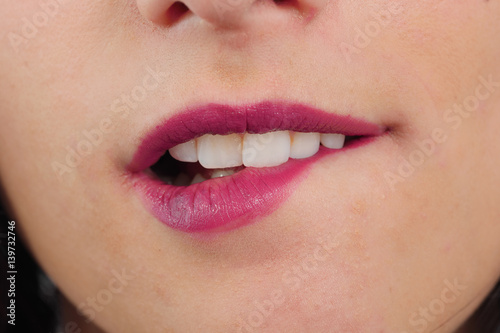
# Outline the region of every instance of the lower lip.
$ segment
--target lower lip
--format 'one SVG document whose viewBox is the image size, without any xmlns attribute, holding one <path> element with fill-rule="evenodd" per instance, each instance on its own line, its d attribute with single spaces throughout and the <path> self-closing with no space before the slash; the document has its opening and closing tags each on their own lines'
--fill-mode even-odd
<svg viewBox="0 0 500 333">
<path fill-rule="evenodd" d="M 308 159 L 298 160 L 291 159 L 286 163 L 276 167 L 268 168 L 246 168 L 232 176 L 212 179 L 186 187 L 178 187 L 166 184 L 143 172 L 134 174 L 134 185 L 146 206 L 155 217 L 169 227 L 173 229 L 189 233 L 210 232 L 223 232 L 254 223 L 278 209 L 287 200 L 294 190 L 307 176 L 308 170 L 323 157 L 343 153 L 349 150 L 371 142 L 374 137 L 366 137 L 351 143 L 342 150 L 332 150 L 322 147 L 316 155 Z"/>
</svg>

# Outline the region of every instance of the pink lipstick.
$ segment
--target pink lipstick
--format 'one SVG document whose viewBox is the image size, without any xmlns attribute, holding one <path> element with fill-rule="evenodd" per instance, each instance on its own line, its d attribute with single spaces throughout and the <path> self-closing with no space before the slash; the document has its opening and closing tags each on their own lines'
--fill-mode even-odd
<svg viewBox="0 0 500 333">
<path fill-rule="evenodd" d="M 168 119 L 150 131 L 143 140 L 128 167 L 128 171 L 132 174 L 134 185 L 147 209 L 160 221 L 174 229 L 191 233 L 225 231 L 253 223 L 279 208 L 291 194 L 315 162 L 326 155 L 337 154 L 370 142 L 375 137 L 384 133 L 385 129 L 381 126 L 348 116 L 341 116 L 319 110 L 305 105 L 282 102 L 264 102 L 258 104 L 239 106 L 212 104 L 186 110 Z M 309 158 L 289 161 L 276 167 L 257 168 L 247 167 L 230 176 L 212 179 L 188 186 L 176 186 L 167 184 L 152 173 L 150 168 L 171 148 L 206 134 L 225 135 L 235 133 L 263 134 L 268 132 L 288 130 L 298 132 L 335 133 L 358 138 L 349 143 L 342 150 L 330 150 L 322 147 L 317 154 Z"/>
</svg>

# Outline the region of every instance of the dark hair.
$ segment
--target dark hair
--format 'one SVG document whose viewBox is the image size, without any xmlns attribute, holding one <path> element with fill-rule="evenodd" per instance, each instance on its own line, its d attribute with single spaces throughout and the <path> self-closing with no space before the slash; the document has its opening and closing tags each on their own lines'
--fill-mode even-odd
<svg viewBox="0 0 500 333">
<path fill-rule="evenodd" d="M 472 318 L 472 322 L 474 323 L 474 326 L 478 328 L 478 332 L 493 333 L 500 333 L 500 279 L 496 286 L 493 290 L 484 301 L 480 307 L 475 313 Z"/>
<path fill-rule="evenodd" d="M 56 333 L 57 321 L 57 292 L 27 249 L 19 239 L 19 233 L 16 233 L 16 265 L 18 273 L 16 277 L 16 327 L 9 325 L 6 320 L 2 320 L 6 325 L 1 332 L 25 332 Z M 500 333 L 500 280 L 495 288 L 471 318 L 474 326 L 477 327 L 477 332 L 486 333 Z M 0 305 L 2 309 L 2 318 L 7 318 L 7 292 L 8 288 L 7 281 L 7 259 L 6 246 L 2 246 L 1 270 L 2 274 L 1 283 L 2 300 Z M 1 245 L 6 244 L 7 225 L 8 217 L 0 205 L 0 216 L 2 220 L 0 229 Z"/>
</svg>

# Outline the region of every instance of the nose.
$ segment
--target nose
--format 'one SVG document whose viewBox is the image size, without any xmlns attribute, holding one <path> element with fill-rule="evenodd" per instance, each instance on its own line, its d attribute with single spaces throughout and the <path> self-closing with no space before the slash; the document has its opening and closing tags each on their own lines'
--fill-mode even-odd
<svg viewBox="0 0 500 333">
<path fill-rule="evenodd" d="M 142 15 L 147 19 L 158 25 L 165 26 L 171 26 L 186 17 L 188 13 L 192 13 L 201 19 L 216 26 L 224 28 L 234 28 L 242 25 L 246 16 L 248 16 L 251 9 L 257 5 L 261 5 L 261 9 L 260 14 L 267 4 L 267 8 L 274 7 L 283 7 L 283 10 L 293 11 L 303 13 L 310 13 L 315 5 L 314 2 L 324 2 L 327 0 L 221 0 L 184 0 L 180 1 L 170 0 L 137 0 L 137 5 Z"/>
</svg>

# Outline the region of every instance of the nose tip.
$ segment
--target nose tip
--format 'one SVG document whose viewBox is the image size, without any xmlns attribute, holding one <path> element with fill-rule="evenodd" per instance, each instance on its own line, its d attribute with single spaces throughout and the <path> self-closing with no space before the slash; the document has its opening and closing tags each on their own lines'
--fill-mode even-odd
<svg viewBox="0 0 500 333">
<path fill-rule="evenodd" d="M 185 0 L 181 1 L 169 0 L 137 0 L 137 5 L 142 15 L 150 21 L 158 25 L 166 26 L 170 26 L 174 24 L 190 13 L 211 24 L 222 27 L 235 27 L 242 23 L 242 17 L 249 8 L 257 0 Z"/>
</svg>

